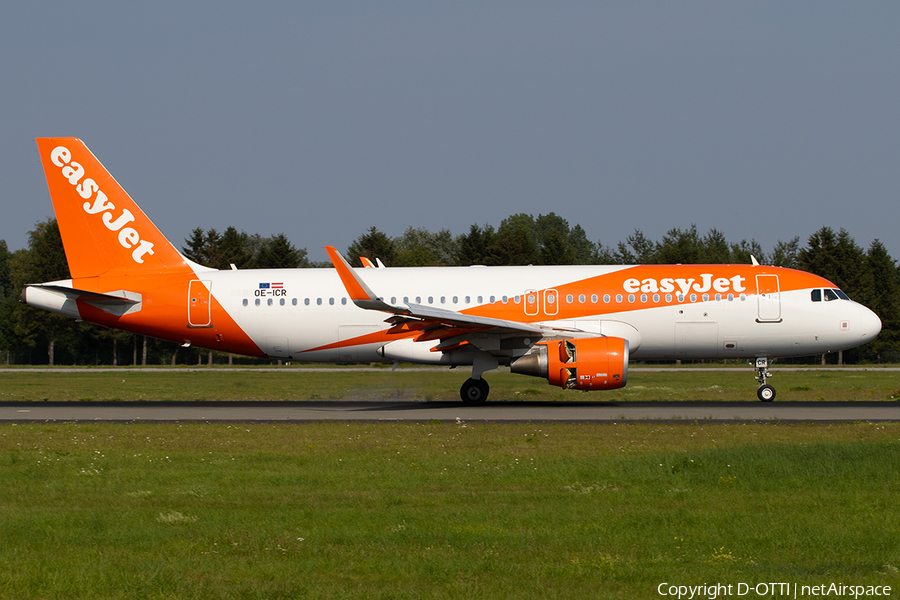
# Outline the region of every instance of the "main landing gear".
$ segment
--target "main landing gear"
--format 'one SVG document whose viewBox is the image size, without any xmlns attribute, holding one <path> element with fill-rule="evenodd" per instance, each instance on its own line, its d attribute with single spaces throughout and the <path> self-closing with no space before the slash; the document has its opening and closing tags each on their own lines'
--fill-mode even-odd
<svg viewBox="0 0 900 600">
<path fill-rule="evenodd" d="M 482 374 L 487 371 L 494 369 L 498 366 L 498 362 L 497 358 L 485 352 L 477 352 L 473 358 L 473 362 L 472 377 L 465 381 L 460 390 L 460 395 L 463 403 L 471 405 L 484 403 L 488 396 L 490 388 L 487 382 L 481 378 Z"/>
<path fill-rule="evenodd" d="M 760 385 L 757 391 L 758 398 L 763 402 L 769 402 L 773 401 L 776 395 L 776 391 L 774 387 L 766 383 L 767 379 L 772 374 L 768 372 L 768 363 L 766 357 L 760 357 L 756 359 L 755 367 L 757 371 L 757 376 L 756 378 Z"/>
<path fill-rule="evenodd" d="M 489 393 L 489 385 L 484 379 L 476 379 L 470 378 L 465 381 L 460 390 L 461 399 L 464 404 L 480 404 L 485 402 Z"/>
</svg>

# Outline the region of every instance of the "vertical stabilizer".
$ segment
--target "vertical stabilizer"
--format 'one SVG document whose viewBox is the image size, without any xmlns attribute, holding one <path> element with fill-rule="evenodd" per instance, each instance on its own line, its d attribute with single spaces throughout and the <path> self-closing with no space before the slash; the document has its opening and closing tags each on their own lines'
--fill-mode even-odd
<svg viewBox="0 0 900 600">
<path fill-rule="evenodd" d="M 191 271 L 183 256 L 170 243 L 83 143 L 78 138 L 37 138 L 37 142 L 72 278 L 95 277 L 108 272 L 141 273 Z"/>
</svg>

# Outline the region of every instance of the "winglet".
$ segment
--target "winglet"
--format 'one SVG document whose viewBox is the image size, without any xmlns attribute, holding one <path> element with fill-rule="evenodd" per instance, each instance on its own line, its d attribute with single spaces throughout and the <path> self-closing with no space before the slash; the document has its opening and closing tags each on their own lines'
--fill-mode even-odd
<svg viewBox="0 0 900 600">
<path fill-rule="evenodd" d="M 377 296 L 355 272 L 346 260 L 334 247 L 326 246 L 325 248 L 348 294 L 355 305 L 361 308 L 372 310 L 378 310 L 395 314 L 410 314 L 407 310 L 387 304 Z"/>
</svg>

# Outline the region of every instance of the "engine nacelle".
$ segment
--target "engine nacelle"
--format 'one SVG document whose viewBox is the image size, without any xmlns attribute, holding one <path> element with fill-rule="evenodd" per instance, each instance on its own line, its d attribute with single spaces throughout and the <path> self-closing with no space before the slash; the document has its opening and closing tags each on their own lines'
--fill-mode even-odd
<svg viewBox="0 0 900 600">
<path fill-rule="evenodd" d="M 609 337 L 555 340 L 536 344 L 529 352 L 512 363 L 510 367 L 511 372 L 547 378 L 549 383 L 566 389 L 597 390 L 617 389 L 626 386 L 629 357 L 629 342 L 623 338 Z"/>
</svg>

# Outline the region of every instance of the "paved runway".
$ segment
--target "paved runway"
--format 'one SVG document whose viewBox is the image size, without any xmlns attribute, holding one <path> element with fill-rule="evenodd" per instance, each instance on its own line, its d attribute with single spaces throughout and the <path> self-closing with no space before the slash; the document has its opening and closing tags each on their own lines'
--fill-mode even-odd
<svg viewBox="0 0 900 600">
<path fill-rule="evenodd" d="M 69 402 L 0 402 L 0 422 L 42 422 L 53 421 L 86 422 L 106 421 L 111 422 L 302 422 L 335 421 L 372 422 L 396 421 L 425 422 L 430 420 L 480 422 L 625 422 L 629 421 L 678 422 L 847 422 L 860 421 L 875 422 L 900 421 L 900 402 L 635 402 L 489 402 L 480 406 L 467 406 L 460 403 L 398 402 L 337 402 Z"/>
</svg>

